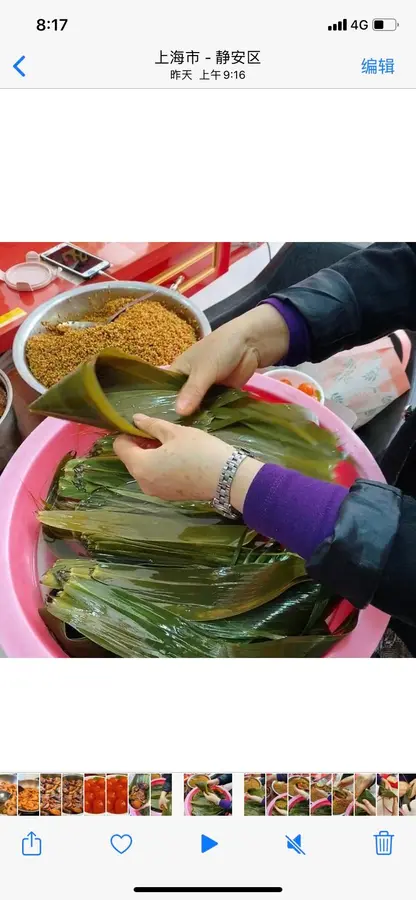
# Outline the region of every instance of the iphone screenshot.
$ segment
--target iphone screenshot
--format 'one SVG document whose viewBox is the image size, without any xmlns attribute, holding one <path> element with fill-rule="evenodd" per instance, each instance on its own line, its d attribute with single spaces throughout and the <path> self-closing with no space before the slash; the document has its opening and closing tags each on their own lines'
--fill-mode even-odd
<svg viewBox="0 0 416 900">
<path fill-rule="evenodd" d="M 203 896 L 209 900 L 283 894 L 289 900 L 407 897 L 416 832 L 402 819 L 416 816 L 416 735 L 413 714 L 416 644 L 416 199 L 414 181 L 415 9 L 403 0 L 308 4 L 301 0 L 160 0 L 14 1 L 0 11 L 0 894 L 9 900 L 82 900 Z"/>
</svg>

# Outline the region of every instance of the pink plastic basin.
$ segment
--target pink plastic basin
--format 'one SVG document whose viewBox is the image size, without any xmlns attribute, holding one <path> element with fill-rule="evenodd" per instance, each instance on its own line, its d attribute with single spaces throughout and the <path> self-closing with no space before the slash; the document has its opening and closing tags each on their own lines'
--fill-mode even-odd
<svg viewBox="0 0 416 900">
<path fill-rule="evenodd" d="M 185 798 L 184 808 L 185 810 L 185 816 L 192 816 L 192 808 L 191 804 L 192 800 L 195 795 L 200 789 L 196 787 L 189 792 Z M 218 785 L 212 787 L 212 792 L 219 793 L 221 794 L 223 799 L 230 801 L 232 800 L 231 794 L 223 787 Z"/>
<path fill-rule="evenodd" d="M 328 799 L 322 798 L 321 798 L 316 801 L 312 803 L 310 808 L 311 810 L 311 814 L 313 814 L 315 810 L 319 809 L 322 807 L 331 807 L 331 803 Z"/>
<path fill-rule="evenodd" d="M 286 799 L 288 798 L 288 794 L 286 793 L 282 793 L 284 794 L 277 795 L 272 799 L 268 805 L 266 811 L 266 815 L 270 817 L 273 813 L 274 808 L 277 801 L 282 799 Z M 282 813 L 283 816 L 287 813 Z"/>
<path fill-rule="evenodd" d="M 33 431 L 16 452 L 0 477 L 1 518 L 0 541 L 0 570 L 2 574 L 2 586 L 0 604 L 0 645 L 8 656 L 17 658 L 66 657 L 38 615 L 42 600 L 39 578 L 38 552 L 40 529 L 35 513 L 46 497 L 52 476 L 62 457 L 71 450 L 84 455 L 102 432 L 85 426 L 48 418 Z M 301 404 L 315 413 L 321 425 L 336 433 L 342 446 L 354 459 L 360 476 L 379 481 L 385 481 L 380 470 L 370 453 L 357 436 L 330 410 L 290 386 L 261 375 L 255 375 L 246 386 L 251 392 L 265 400 Z M 387 627 L 388 616 L 370 606 L 361 612 L 357 626 L 354 631 L 329 651 L 328 656 L 339 657 L 371 657 Z M 347 601 L 342 601 L 331 619 L 330 627 L 333 631 L 345 618 L 351 607 Z M 349 486 L 351 474 L 347 467 L 341 474 L 341 480 Z"/>
</svg>

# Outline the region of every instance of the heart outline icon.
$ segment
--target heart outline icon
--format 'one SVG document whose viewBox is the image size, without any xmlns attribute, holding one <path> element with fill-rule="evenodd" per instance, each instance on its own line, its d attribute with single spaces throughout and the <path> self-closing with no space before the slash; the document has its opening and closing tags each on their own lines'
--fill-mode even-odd
<svg viewBox="0 0 416 900">
<path fill-rule="evenodd" d="M 121 855 L 128 851 L 131 847 L 133 842 L 131 835 L 127 834 L 119 835 L 121 834 L 113 834 L 110 839 L 110 843 L 114 850 Z M 121 846 L 124 842 L 125 846 Z M 119 846 L 116 845 L 119 844 Z"/>
</svg>

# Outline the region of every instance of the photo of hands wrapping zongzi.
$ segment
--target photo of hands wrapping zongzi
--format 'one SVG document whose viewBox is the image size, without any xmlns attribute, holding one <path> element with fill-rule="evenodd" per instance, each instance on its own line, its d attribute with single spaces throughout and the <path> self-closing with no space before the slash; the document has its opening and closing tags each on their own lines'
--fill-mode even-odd
<svg viewBox="0 0 416 900">
<path fill-rule="evenodd" d="M 333 792 L 333 778 L 332 774 L 313 773 L 311 777 L 310 806 L 310 813 L 314 816 L 328 816 L 332 815 Z"/>
<path fill-rule="evenodd" d="M 287 816 L 288 812 L 289 797 L 288 790 L 288 774 L 269 774 L 266 775 L 266 814 L 269 816 Z"/>
<path fill-rule="evenodd" d="M 266 811 L 266 774 L 252 774 L 248 773 L 244 775 L 244 816 L 264 816 Z"/>
<path fill-rule="evenodd" d="M 216 773 L 184 774 L 184 816 L 232 816 L 232 774 Z"/>
<path fill-rule="evenodd" d="M 406 773 L 404 774 L 399 774 L 398 779 L 399 807 L 399 815 L 416 815 L 416 774 Z"/>
<path fill-rule="evenodd" d="M 209 308 L 203 285 L 190 278 L 172 288 L 161 288 L 163 272 L 153 281 L 124 281 L 115 263 L 90 284 L 74 287 L 52 271 L 47 302 L 33 287 L 31 306 L 14 324 L 13 368 L 1 383 L 7 404 L 0 418 L 0 430 L 10 409 L 25 437 L 0 476 L 3 522 L 0 537 L 0 560 L 3 577 L 0 611 L 0 647 L 5 655 L 27 657 L 228 657 L 243 658 L 416 656 L 416 619 L 413 600 L 416 558 L 408 549 L 416 529 L 415 414 L 404 416 L 413 380 L 413 336 L 402 329 L 416 329 L 416 244 L 372 244 L 352 252 L 353 245 L 316 244 L 326 265 L 306 274 L 302 244 L 287 245 L 271 259 L 255 282 L 251 307 L 240 314 L 238 293 Z M 302 283 L 285 282 L 285 264 L 296 257 Z M 230 278 L 239 262 L 228 258 L 228 267 L 207 280 Z M 306 793 L 291 808 L 317 803 Z M 350 801 L 371 804 L 368 793 Z M 108 258 L 122 245 L 105 245 Z M 212 245 L 214 255 L 231 245 Z M 0 286 L 0 310 L 7 291 Z M 14 284 L 7 285 L 9 307 Z"/>
<path fill-rule="evenodd" d="M 385 808 L 394 808 L 387 801 L 390 797 L 387 786 L 392 776 L 380 775 L 373 773 L 363 773 L 347 774 L 333 775 L 333 815 L 340 816 L 372 816 L 397 813 L 384 812 Z M 397 789 L 397 775 L 396 777 L 396 791 Z M 384 798 L 386 805 L 382 802 Z"/>
</svg>

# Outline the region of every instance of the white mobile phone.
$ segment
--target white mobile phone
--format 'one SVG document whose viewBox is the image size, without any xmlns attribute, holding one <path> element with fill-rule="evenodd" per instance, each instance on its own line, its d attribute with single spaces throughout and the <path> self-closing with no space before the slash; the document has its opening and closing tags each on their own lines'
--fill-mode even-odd
<svg viewBox="0 0 416 900">
<path fill-rule="evenodd" d="M 101 271 L 109 267 L 110 263 L 96 256 L 90 254 L 86 251 L 79 247 L 70 243 L 62 243 L 39 255 L 46 261 L 49 261 L 62 268 L 77 275 L 82 278 L 88 279 L 96 275 Z"/>
</svg>

